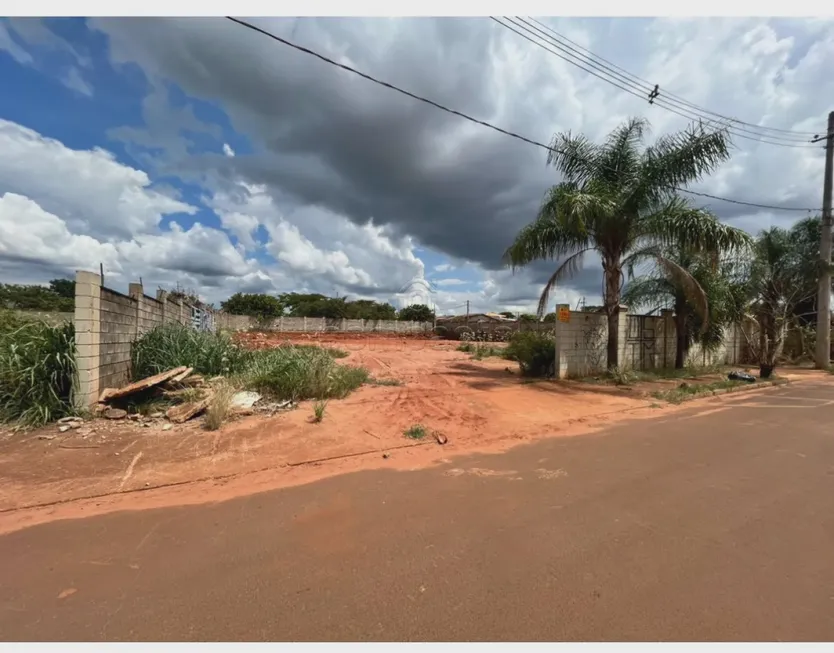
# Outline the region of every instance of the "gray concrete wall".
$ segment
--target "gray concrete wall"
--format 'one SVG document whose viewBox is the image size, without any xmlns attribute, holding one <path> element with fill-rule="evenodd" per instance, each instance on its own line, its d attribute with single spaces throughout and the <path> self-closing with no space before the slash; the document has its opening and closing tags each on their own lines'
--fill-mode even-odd
<svg viewBox="0 0 834 653">
<path fill-rule="evenodd" d="M 311 333 L 336 332 L 385 333 L 400 333 L 409 334 L 428 333 L 432 332 L 433 322 L 419 322 L 388 320 L 335 319 L 323 318 L 283 317 L 271 320 L 263 321 L 247 316 L 234 315 L 218 312 L 215 316 L 215 324 L 218 329 L 228 331 L 260 330 L 282 332 Z"/>
<path fill-rule="evenodd" d="M 100 313 L 100 348 L 99 381 L 100 389 L 125 385 L 130 379 L 130 357 L 131 345 L 137 334 L 137 308 L 135 300 L 130 297 L 101 286 Z"/>
</svg>

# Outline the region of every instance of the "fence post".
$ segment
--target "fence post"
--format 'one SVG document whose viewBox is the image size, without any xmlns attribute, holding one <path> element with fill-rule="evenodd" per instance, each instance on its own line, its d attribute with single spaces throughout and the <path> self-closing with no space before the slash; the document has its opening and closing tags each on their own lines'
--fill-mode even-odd
<svg viewBox="0 0 834 653">
<path fill-rule="evenodd" d="M 76 348 L 76 371 L 73 390 L 73 401 L 77 409 L 86 410 L 93 406 L 99 399 L 100 343 L 101 324 L 100 320 L 102 279 L 100 275 L 85 271 L 77 270 L 76 275 L 74 321 Z"/>
</svg>

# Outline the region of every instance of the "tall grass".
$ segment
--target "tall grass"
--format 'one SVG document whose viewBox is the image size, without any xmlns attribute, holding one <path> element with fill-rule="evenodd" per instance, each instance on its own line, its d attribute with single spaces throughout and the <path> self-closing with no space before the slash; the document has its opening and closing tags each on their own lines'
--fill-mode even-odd
<svg viewBox="0 0 834 653">
<path fill-rule="evenodd" d="M 278 399 L 302 400 L 309 399 L 343 398 L 368 380 L 368 373 L 366 369 L 336 364 L 332 356 L 325 349 L 307 348 L 299 348 L 289 346 L 253 352 L 250 361 L 240 375 L 240 380 L 243 385 Z"/>
<path fill-rule="evenodd" d="M 39 321 L 27 321 L 4 312 L 0 316 L 0 421 L 16 421 L 25 426 L 38 426 L 72 413 L 72 384 L 76 369 L 75 358 L 75 336 L 73 324 L 68 322 L 54 327 Z"/>
<path fill-rule="evenodd" d="M 158 326 L 145 333 L 134 342 L 132 348 L 132 371 L 134 379 L 139 379 L 181 366 L 193 367 L 195 372 L 208 376 L 227 375 L 240 372 L 246 365 L 250 352 L 234 344 L 228 336 L 220 333 L 197 331 L 190 327 L 178 324 L 167 324 Z"/>
<path fill-rule="evenodd" d="M 206 376 L 221 375 L 233 378 L 235 385 L 257 391 L 279 400 L 290 400 L 342 398 L 369 380 L 366 369 L 336 364 L 334 358 L 347 356 L 343 351 L 308 345 L 295 346 L 291 345 L 252 351 L 236 345 L 227 335 L 211 332 L 198 332 L 176 323 L 157 327 L 135 340 L 132 351 L 133 373 L 135 378 L 142 378 L 179 366 L 193 367 L 195 371 Z"/>
</svg>

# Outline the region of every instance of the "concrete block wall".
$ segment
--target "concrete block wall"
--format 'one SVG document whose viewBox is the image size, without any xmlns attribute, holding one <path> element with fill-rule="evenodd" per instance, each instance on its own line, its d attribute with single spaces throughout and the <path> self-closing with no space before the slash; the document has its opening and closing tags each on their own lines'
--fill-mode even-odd
<svg viewBox="0 0 834 653">
<path fill-rule="evenodd" d="M 75 403 L 82 409 L 92 406 L 105 388 L 125 385 L 131 379 L 131 347 L 134 340 L 157 325 L 173 322 L 191 326 L 192 306 L 181 301 L 172 301 L 165 291 L 159 291 L 156 298 L 145 295 L 141 283 L 130 284 L 128 296 L 103 286 L 100 275 L 85 271 L 77 271 L 74 321 L 76 332 L 76 354 L 78 371 L 74 391 Z"/>
<path fill-rule="evenodd" d="M 101 300 L 101 276 L 89 272 L 78 271 L 76 275 L 74 322 L 76 342 L 76 375 L 73 395 L 76 406 L 81 409 L 86 408 L 97 401 L 99 394 L 100 343 L 101 335 L 100 312 Z"/>
<path fill-rule="evenodd" d="M 556 378 L 584 377 L 605 370 L 607 366 L 607 355 L 606 351 L 608 330 L 607 315 L 600 313 L 570 311 L 569 322 L 557 322 L 550 325 L 554 330 L 556 338 Z"/>
<path fill-rule="evenodd" d="M 606 314 L 570 311 L 570 320 L 566 323 L 557 322 L 555 327 L 557 364 L 556 371 L 558 378 L 582 377 L 602 372 L 607 368 L 607 341 L 608 329 Z M 670 368 L 674 366 L 676 347 L 676 331 L 672 311 L 662 311 L 660 316 L 645 317 L 644 330 L 653 330 L 654 346 L 630 342 L 628 328 L 629 317 L 624 306 L 620 308 L 619 323 L 618 359 L 621 367 L 634 370 L 643 370 Z M 734 325 L 726 329 L 724 343 L 714 352 L 705 352 L 697 345 L 691 346 L 686 364 L 696 367 L 715 365 L 732 365 L 745 363 L 746 340 L 740 326 Z"/>
<path fill-rule="evenodd" d="M 431 332 L 434 323 L 428 322 L 417 322 L 390 320 L 375 320 L 290 317 L 281 317 L 265 323 L 249 316 L 231 315 L 219 311 L 215 316 L 215 325 L 218 330 L 235 331 L 258 329 L 269 331 L 300 333 L 346 332 L 379 333 L 426 333 Z"/>
<path fill-rule="evenodd" d="M 118 387 L 130 381 L 130 359 L 131 345 L 137 334 L 137 303 L 131 297 L 101 286 L 100 310 L 99 314 L 100 334 L 99 390 L 110 387 Z"/>
</svg>

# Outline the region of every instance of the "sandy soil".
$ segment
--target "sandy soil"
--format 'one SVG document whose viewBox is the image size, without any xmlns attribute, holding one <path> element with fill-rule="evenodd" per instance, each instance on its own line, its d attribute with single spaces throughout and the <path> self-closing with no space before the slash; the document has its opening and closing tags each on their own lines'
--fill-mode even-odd
<svg viewBox="0 0 834 653">
<path fill-rule="evenodd" d="M 0 442 L 0 532 L 51 519 L 158 505 L 197 503 L 303 482 L 346 471 L 374 467 L 416 468 L 445 460 L 450 456 L 473 451 L 495 451 L 538 438 L 579 434 L 619 419 L 652 416 L 661 408 L 641 394 L 647 391 L 576 383 L 526 382 L 509 362 L 495 358 L 477 361 L 456 349 L 458 343 L 419 338 L 358 338 L 354 339 L 318 338 L 317 343 L 337 346 L 350 354 L 340 362 L 365 366 L 376 379 L 395 379 L 401 386 L 365 386 L 344 400 L 329 402 L 323 423 L 311 423 L 312 406 L 306 401 L 295 410 L 270 417 L 256 416 L 240 418 L 211 433 L 195 421 L 163 431 L 161 425 L 146 427 L 125 422 L 95 421 L 92 433 L 82 436 L 75 430 L 60 435 L 54 426 L 32 433 L 7 435 Z M 432 436 L 416 442 L 405 437 L 404 430 L 417 423 L 446 436 L 449 442 L 441 447 Z M 257 337 L 257 346 L 278 345 L 287 338 Z"/>
</svg>

